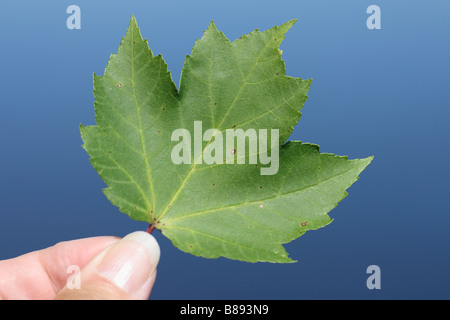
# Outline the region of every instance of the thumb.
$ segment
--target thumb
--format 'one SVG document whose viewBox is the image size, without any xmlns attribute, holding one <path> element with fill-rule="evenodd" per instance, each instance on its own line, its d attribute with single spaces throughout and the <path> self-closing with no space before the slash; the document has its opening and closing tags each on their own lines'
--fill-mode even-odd
<svg viewBox="0 0 450 320">
<path fill-rule="evenodd" d="M 155 238 L 151 235 L 142 231 L 138 231 L 129 234 L 119 241 L 108 247 L 101 252 L 88 263 L 79 273 L 80 278 L 79 285 L 75 288 L 70 288 L 66 285 L 55 298 L 59 300 L 67 300 L 118 299 L 122 300 L 127 299 L 148 299 L 156 277 L 156 267 L 159 261 L 160 255 L 160 248 Z"/>
</svg>

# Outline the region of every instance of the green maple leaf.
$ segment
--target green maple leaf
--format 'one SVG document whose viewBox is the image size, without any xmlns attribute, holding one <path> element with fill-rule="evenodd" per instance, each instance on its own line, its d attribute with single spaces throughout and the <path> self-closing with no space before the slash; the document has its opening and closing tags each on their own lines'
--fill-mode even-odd
<svg viewBox="0 0 450 320">
<path fill-rule="evenodd" d="M 191 254 L 211 258 L 223 257 L 246 261 L 292 262 L 282 245 L 296 239 L 307 231 L 323 227 L 332 222 L 328 214 L 347 194 L 345 190 L 357 180 L 359 174 L 373 158 L 351 160 L 330 154 L 320 154 L 318 146 L 294 141 L 285 143 L 301 116 L 300 110 L 305 102 L 311 81 L 287 76 L 279 47 L 286 33 L 296 21 L 291 21 L 263 32 L 255 31 L 231 42 L 211 23 L 185 60 L 178 91 L 162 57 L 153 55 L 133 16 L 116 55 L 112 54 L 103 77 L 94 75 L 95 112 L 96 126 L 81 126 L 81 135 L 93 166 L 108 186 L 104 191 L 108 199 L 124 213 L 137 220 L 147 221 L 169 238 L 176 247 Z M 175 144 L 171 139 L 172 132 L 180 127 L 194 133 L 194 121 L 202 121 L 203 128 L 214 128 L 224 133 L 228 129 L 279 129 L 279 168 L 275 175 L 261 175 L 262 164 L 207 164 L 194 161 L 190 164 L 174 164 L 170 155 Z M 203 140 L 202 151 L 211 143 Z"/>
</svg>

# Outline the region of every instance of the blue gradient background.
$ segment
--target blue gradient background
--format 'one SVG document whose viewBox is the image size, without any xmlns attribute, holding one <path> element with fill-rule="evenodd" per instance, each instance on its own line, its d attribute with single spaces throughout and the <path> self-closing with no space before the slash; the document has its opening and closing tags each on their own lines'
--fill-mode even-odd
<svg viewBox="0 0 450 320">
<path fill-rule="evenodd" d="M 319 144 L 322 151 L 356 158 L 375 155 L 375 159 L 356 184 L 349 189 L 350 195 L 329 215 L 336 220 L 324 229 L 308 233 L 285 247 L 297 263 L 285 265 L 245 263 L 223 259 L 211 260 L 195 257 L 180 251 L 156 231 L 162 252 L 157 281 L 152 294 L 152 299 L 413 299 L 450 298 L 450 222 L 449 197 L 450 79 L 450 1 L 384 1 L 380 0 L 262 1 L 21 1 L 1 0 L 0 8 L 0 259 L 10 258 L 66 240 L 99 235 L 123 235 L 136 230 L 145 230 L 148 224 L 133 221 L 110 204 L 102 192 L 104 184 L 91 166 L 81 144 L 79 124 L 94 124 L 92 73 L 102 74 L 111 52 L 116 52 L 131 15 L 135 14 L 144 37 L 148 39 L 154 53 L 163 55 L 177 85 L 184 59 L 211 20 L 232 40 L 255 29 L 264 30 L 294 18 L 299 19 L 282 44 L 288 75 L 314 79 L 300 120 L 291 138 Z M 79 5 L 82 12 L 82 30 L 66 29 L 66 8 L 73 3 Z M 372 264 L 380 265 L 382 275 L 382 289 L 370 291 L 366 286 L 366 268 Z M 382 30 L 366 29 L 366 8 L 373 4 L 380 5 L 382 13 Z"/>
</svg>

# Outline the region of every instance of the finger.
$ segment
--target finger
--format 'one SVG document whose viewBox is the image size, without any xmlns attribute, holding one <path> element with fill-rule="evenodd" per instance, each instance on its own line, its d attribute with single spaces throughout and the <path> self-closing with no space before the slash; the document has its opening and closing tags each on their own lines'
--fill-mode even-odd
<svg viewBox="0 0 450 320">
<path fill-rule="evenodd" d="M 67 286 L 57 295 L 56 299 L 70 300 L 81 299 L 148 299 L 156 277 L 156 269 L 160 256 L 160 248 L 155 238 L 146 232 L 140 231 L 136 231 L 126 236 L 121 240 L 104 250 L 85 266 L 80 272 L 80 286 L 77 288 L 70 288 Z"/>
<path fill-rule="evenodd" d="M 62 242 L 45 249 L 25 254 L 16 258 L 0 261 L 0 299 L 11 299 L 15 300 L 30 299 L 53 299 L 56 295 L 66 284 L 67 278 L 69 277 L 68 270 L 69 266 L 76 266 L 82 268 L 105 248 L 120 240 L 116 237 L 106 236 L 102 236 Z"/>
</svg>

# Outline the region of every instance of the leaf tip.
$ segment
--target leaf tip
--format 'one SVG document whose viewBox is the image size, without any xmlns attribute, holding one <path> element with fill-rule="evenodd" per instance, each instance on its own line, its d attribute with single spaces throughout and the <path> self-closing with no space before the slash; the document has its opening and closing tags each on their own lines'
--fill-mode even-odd
<svg viewBox="0 0 450 320">
<path fill-rule="evenodd" d="M 291 29 L 293 25 L 297 22 L 297 19 L 295 18 L 285 23 L 278 27 L 283 33 L 285 33 L 290 29 Z"/>
<path fill-rule="evenodd" d="M 213 31 L 215 32 L 219 32 L 215 24 L 214 20 L 211 20 L 211 21 L 207 28 L 205 32 Z"/>
<path fill-rule="evenodd" d="M 286 255 L 280 255 L 277 259 L 270 261 L 272 260 L 270 260 L 266 262 L 277 263 L 284 263 L 282 264 L 295 263 L 299 261 L 292 259 Z"/>
<path fill-rule="evenodd" d="M 137 21 L 134 15 L 135 14 L 132 14 L 130 20 L 130 25 L 133 24 L 137 24 Z"/>
<path fill-rule="evenodd" d="M 129 23 L 128 30 L 133 29 L 138 29 L 138 26 L 137 21 L 134 15 L 131 15 L 130 21 Z"/>
<path fill-rule="evenodd" d="M 280 261 L 280 263 L 297 263 L 298 261 L 291 258 L 287 256 L 285 257 L 283 257 L 283 261 Z"/>
<path fill-rule="evenodd" d="M 84 137 L 84 132 L 86 127 L 82 124 L 80 122 L 79 127 L 80 133 L 83 140 L 84 140 L 83 135 Z"/>
<path fill-rule="evenodd" d="M 365 167 L 369 165 L 372 161 L 374 159 L 374 155 L 361 159 L 362 162 L 364 163 Z"/>
<path fill-rule="evenodd" d="M 298 20 L 299 19 L 295 18 L 293 19 L 292 19 L 285 24 L 290 24 L 292 27 Z"/>
</svg>

